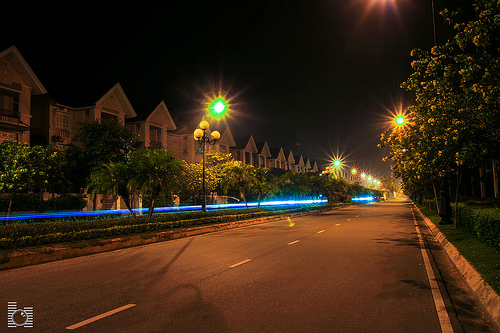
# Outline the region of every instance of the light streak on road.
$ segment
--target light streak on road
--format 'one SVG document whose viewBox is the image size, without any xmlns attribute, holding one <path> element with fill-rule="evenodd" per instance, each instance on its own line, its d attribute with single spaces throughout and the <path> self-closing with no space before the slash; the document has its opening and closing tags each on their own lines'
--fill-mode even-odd
<svg viewBox="0 0 500 333">
<path fill-rule="evenodd" d="M 127 215 L 131 213 L 128 209 L 120 209 L 116 210 L 81 211 L 56 212 L 25 214 L 15 214 L 0 216 L 0 221 L 30 220 L 43 219 L 85 217 L 112 215 Z M 319 199 L 311 200 L 286 200 L 262 202 L 260 204 L 261 207 L 283 206 L 290 205 L 321 204 L 329 202 L 325 199 Z M 181 206 L 159 207 L 154 209 L 154 214 L 194 211 L 201 211 L 201 205 L 191 205 L 189 206 Z M 246 208 L 245 203 L 234 203 L 230 204 L 215 204 L 206 206 L 207 210 L 227 209 L 238 208 Z M 132 210 L 137 214 L 145 214 L 148 212 L 148 208 L 141 208 Z M 248 208 L 254 208 L 258 207 L 258 203 L 248 203 Z"/>
</svg>

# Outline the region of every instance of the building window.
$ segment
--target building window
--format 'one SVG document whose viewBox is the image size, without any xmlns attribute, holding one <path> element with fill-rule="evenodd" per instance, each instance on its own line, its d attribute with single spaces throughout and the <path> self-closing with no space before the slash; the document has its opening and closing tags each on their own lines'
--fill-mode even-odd
<svg viewBox="0 0 500 333">
<path fill-rule="evenodd" d="M 69 129 L 70 127 L 70 115 L 66 113 L 58 112 L 56 112 L 55 117 L 55 121 L 54 123 L 55 127 L 66 129 Z"/>
</svg>

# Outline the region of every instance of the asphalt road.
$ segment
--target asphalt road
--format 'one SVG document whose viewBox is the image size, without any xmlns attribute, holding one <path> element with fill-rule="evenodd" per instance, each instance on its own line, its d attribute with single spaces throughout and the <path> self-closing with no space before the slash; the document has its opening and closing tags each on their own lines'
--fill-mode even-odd
<svg viewBox="0 0 500 333">
<path fill-rule="evenodd" d="M 381 203 L 343 208 L 325 213 L 127 249 L 0 272 L 0 310 L 0 331 L 68 332 L 72 329 L 77 332 L 426 332 L 442 332 L 443 315 L 455 332 L 488 332 L 489 328 L 481 318 L 481 314 L 448 265 L 442 276 L 455 276 L 456 281 L 449 286 L 442 282 L 440 269 L 436 269 L 431 251 L 422 250 L 412 214 L 407 201 L 389 201 Z M 33 328 L 8 328 L 7 302 L 17 302 L 17 308 L 33 307 Z M 436 311 L 435 289 L 429 279 L 423 253 L 428 253 L 446 310 Z M 457 302 L 448 296 L 450 289 L 463 297 Z M 24 320 L 20 311 L 15 318 L 17 325 Z"/>
</svg>

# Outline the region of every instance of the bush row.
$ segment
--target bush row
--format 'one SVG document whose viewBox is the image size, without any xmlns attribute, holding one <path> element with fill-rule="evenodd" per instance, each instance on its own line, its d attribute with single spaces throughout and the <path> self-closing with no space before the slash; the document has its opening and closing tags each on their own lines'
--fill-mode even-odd
<svg viewBox="0 0 500 333">
<path fill-rule="evenodd" d="M 479 208 L 463 204 L 459 204 L 457 223 L 459 227 L 463 227 L 470 232 L 476 235 L 479 240 L 489 245 L 500 248 L 500 208 Z"/>
<path fill-rule="evenodd" d="M 86 200 L 80 195 L 64 195 L 46 200 L 41 199 L 38 195 L 34 194 L 30 195 L 25 195 L 19 194 L 13 196 L 10 212 L 30 211 L 39 212 L 66 210 L 82 210 L 86 205 Z M 7 212 L 8 210 L 10 200 L 8 197 L 0 198 L 0 212 Z"/>
<path fill-rule="evenodd" d="M 67 222 L 51 222 L 15 224 L 0 226 L 0 249 L 10 249 L 19 247 L 36 246 L 66 242 L 86 240 L 127 235 L 179 228 L 191 227 L 197 225 L 213 223 L 221 223 L 260 217 L 318 209 L 326 207 L 324 204 L 320 206 L 308 206 L 297 208 L 279 209 L 249 209 L 225 211 L 216 211 L 204 213 L 197 212 L 193 213 L 183 213 L 155 215 L 151 218 L 144 216 L 115 218 Z"/>
</svg>

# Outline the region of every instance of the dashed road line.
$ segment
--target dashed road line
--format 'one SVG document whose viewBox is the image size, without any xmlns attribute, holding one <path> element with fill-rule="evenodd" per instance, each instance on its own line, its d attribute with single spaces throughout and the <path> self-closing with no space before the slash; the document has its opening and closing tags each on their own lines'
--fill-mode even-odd
<svg viewBox="0 0 500 333">
<path fill-rule="evenodd" d="M 66 329 L 73 330 L 91 323 L 104 318 L 125 310 L 130 308 L 136 306 L 136 304 L 128 304 L 126 305 L 107 312 L 83 321 L 70 326 L 66 327 Z"/>
<path fill-rule="evenodd" d="M 325 230 L 319 230 L 317 233 L 319 234 L 325 232 Z"/>
<path fill-rule="evenodd" d="M 229 266 L 230 268 L 234 268 L 236 267 L 244 264 L 251 261 L 253 259 L 248 259 L 244 260 L 235 264 Z"/>
<path fill-rule="evenodd" d="M 292 245 L 297 243 L 301 241 L 300 240 L 296 240 L 291 242 L 290 242 L 286 245 Z"/>
<path fill-rule="evenodd" d="M 341 225 L 341 223 L 339 223 L 335 225 L 336 227 Z"/>
</svg>

